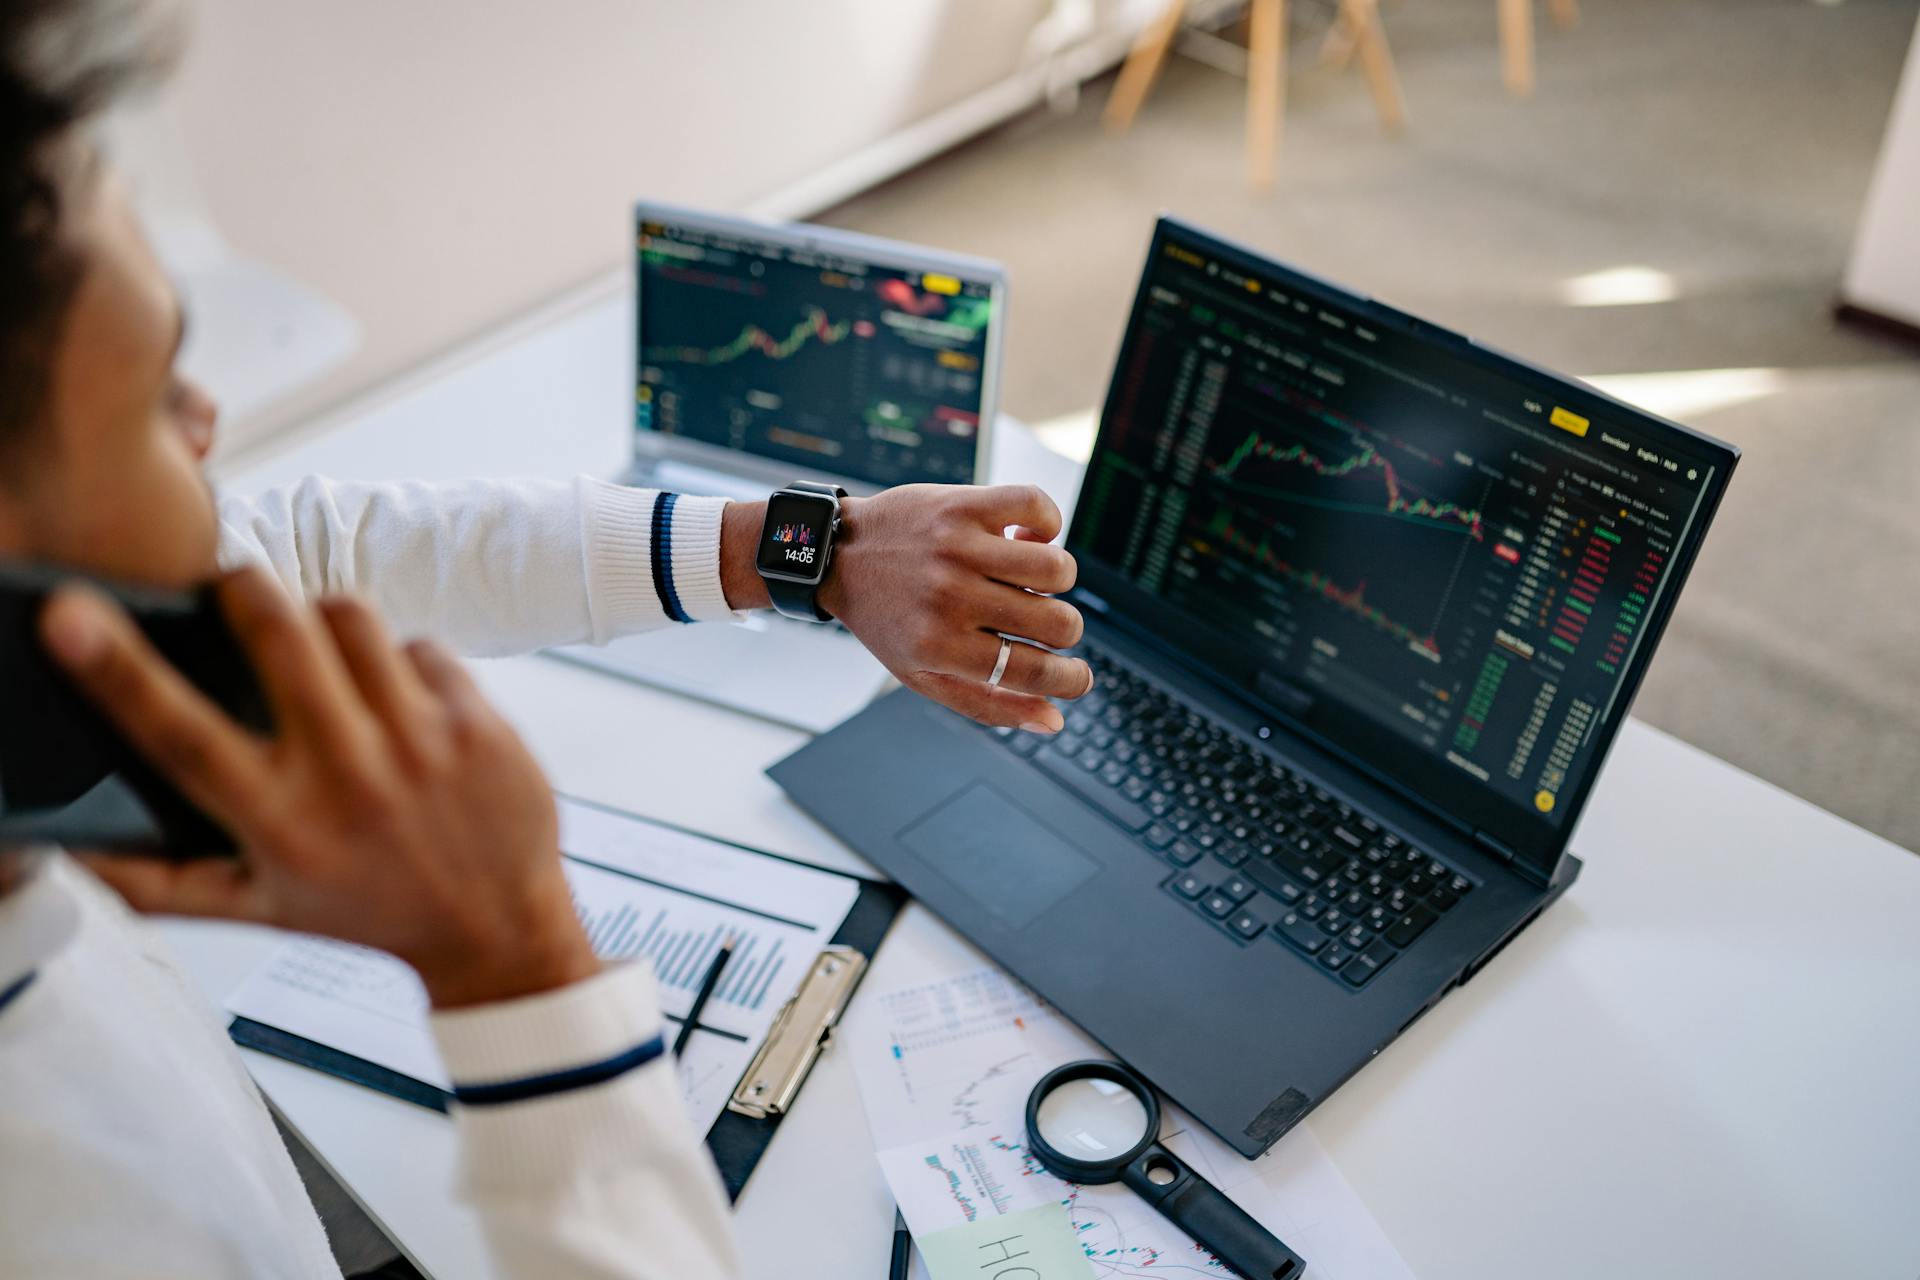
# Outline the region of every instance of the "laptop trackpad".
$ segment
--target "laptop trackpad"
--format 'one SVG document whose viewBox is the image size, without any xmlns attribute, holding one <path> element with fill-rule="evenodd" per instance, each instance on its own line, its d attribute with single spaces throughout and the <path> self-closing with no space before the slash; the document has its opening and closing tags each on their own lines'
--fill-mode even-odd
<svg viewBox="0 0 1920 1280">
<path fill-rule="evenodd" d="M 984 782 L 976 782 L 900 832 L 898 839 L 936 873 L 1010 929 L 1023 928 L 1095 874 L 1101 866 L 1081 850 L 1041 824 L 1036 816 Z"/>
</svg>

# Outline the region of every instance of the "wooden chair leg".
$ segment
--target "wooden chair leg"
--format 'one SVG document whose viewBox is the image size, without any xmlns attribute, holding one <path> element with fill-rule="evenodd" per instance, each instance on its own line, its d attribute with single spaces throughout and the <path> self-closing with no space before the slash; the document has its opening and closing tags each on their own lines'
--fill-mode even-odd
<svg viewBox="0 0 1920 1280">
<path fill-rule="evenodd" d="M 1548 0 L 1549 13 L 1557 25 L 1563 28 L 1571 28 L 1577 25 L 1580 18 L 1578 0 Z"/>
<path fill-rule="evenodd" d="M 1159 73 L 1178 34 L 1185 7 L 1185 0 L 1170 0 L 1163 12 L 1137 39 L 1119 75 L 1104 112 L 1105 125 L 1117 132 L 1125 132 L 1131 125 Z"/>
<path fill-rule="evenodd" d="M 1379 11 L 1377 0 L 1341 0 L 1341 8 L 1348 13 L 1347 21 L 1356 29 L 1359 58 L 1384 129 L 1389 132 L 1398 132 L 1404 127 L 1406 117 L 1404 100 L 1398 83 L 1396 70 Z"/>
<path fill-rule="evenodd" d="M 1276 155 L 1283 127 L 1285 72 L 1285 0 L 1253 0 L 1249 20 L 1249 50 L 1247 112 L 1247 166 L 1249 183 L 1258 190 L 1272 186 L 1276 173 Z"/>
<path fill-rule="evenodd" d="M 1499 18 L 1503 77 L 1507 90 L 1516 97 L 1530 97 L 1534 88 L 1534 45 L 1532 0 L 1499 0 Z"/>
<path fill-rule="evenodd" d="M 1320 66 L 1338 72 L 1344 71 L 1350 66 L 1358 46 L 1358 36 L 1347 19 L 1347 10 L 1343 7 L 1336 11 L 1336 15 L 1323 40 L 1317 55 L 1317 61 Z"/>
</svg>

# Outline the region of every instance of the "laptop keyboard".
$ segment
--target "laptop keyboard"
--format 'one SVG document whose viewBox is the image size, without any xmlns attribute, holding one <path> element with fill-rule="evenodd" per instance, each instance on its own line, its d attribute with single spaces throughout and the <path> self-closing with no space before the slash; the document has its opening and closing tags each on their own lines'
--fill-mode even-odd
<svg viewBox="0 0 1920 1280">
<path fill-rule="evenodd" d="M 1190 906 L 1196 921 L 1246 945 L 1277 945 L 1352 989 L 1362 987 L 1397 958 L 1474 887 L 1467 877 L 1308 780 L 1258 752 L 1236 735 L 1089 645 L 1080 650 L 1096 671 L 1095 687 L 1084 699 L 1064 705 L 1065 729 L 1050 739 L 996 728 L 998 740 L 1131 835 L 1140 848 L 1169 867 L 1162 889 Z"/>
</svg>

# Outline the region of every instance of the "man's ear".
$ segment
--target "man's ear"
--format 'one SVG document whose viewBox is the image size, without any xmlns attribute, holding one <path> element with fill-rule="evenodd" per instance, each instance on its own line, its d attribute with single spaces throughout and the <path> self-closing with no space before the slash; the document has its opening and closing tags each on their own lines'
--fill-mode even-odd
<svg viewBox="0 0 1920 1280">
<path fill-rule="evenodd" d="M 214 444 L 218 417 L 218 404 L 205 388 L 191 380 L 181 379 L 177 416 L 189 447 L 198 461 L 205 462 Z"/>
</svg>

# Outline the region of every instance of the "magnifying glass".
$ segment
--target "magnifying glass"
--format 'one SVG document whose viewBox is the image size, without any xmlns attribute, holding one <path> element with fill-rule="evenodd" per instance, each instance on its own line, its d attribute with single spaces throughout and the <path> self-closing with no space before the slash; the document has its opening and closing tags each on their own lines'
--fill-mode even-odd
<svg viewBox="0 0 1920 1280">
<path fill-rule="evenodd" d="M 1030 1151 L 1048 1171 L 1066 1180 L 1088 1184 L 1122 1182 L 1246 1280 L 1296 1280 L 1306 1270 L 1304 1261 L 1231 1200 L 1159 1144 L 1160 1106 L 1153 1090 L 1137 1073 L 1117 1062 L 1083 1060 L 1053 1069 L 1036 1084 L 1027 1103 L 1026 1122 Z"/>
</svg>

